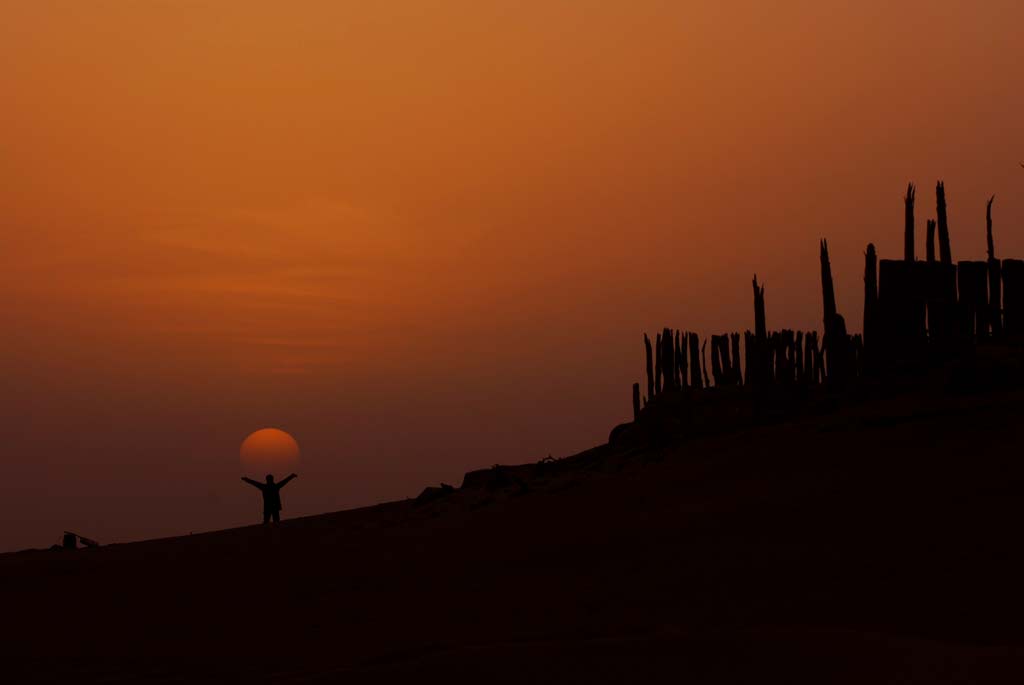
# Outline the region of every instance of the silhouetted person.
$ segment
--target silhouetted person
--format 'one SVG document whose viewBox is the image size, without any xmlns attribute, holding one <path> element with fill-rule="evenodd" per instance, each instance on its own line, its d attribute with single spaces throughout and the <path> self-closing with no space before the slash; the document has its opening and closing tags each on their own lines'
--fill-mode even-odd
<svg viewBox="0 0 1024 685">
<path fill-rule="evenodd" d="M 280 512 L 282 508 L 280 496 L 279 492 L 288 482 L 297 477 L 297 474 L 293 473 L 280 482 L 275 484 L 273 475 L 267 474 L 265 484 L 242 476 L 243 481 L 257 488 L 262 492 L 263 502 L 263 523 L 267 525 L 272 518 L 275 523 L 280 521 Z"/>
</svg>

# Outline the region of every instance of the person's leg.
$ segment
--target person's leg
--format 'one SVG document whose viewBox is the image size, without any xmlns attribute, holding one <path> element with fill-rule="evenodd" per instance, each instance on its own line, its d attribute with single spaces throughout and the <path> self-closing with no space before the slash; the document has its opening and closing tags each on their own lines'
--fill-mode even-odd
<svg viewBox="0 0 1024 685">
<path fill-rule="evenodd" d="M 271 512 L 265 510 L 263 514 L 263 524 L 265 525 L 269 523 L 271 516 Z"/>
<path fill-rule="evenodd" d="M 273 520 L 276 524 L 280 522 L 280 512 L 278 511 L 274 511 L 273 514 Z"/>
</svg>

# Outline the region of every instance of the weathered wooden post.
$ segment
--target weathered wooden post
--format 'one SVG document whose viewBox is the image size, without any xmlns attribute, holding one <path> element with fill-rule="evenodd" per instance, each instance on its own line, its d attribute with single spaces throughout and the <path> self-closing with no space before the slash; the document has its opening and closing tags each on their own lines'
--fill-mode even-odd
<svg viewBox="0 0 1024 685">
<path fill-rule="evenodd" d="M 799 344 L 797 336 L 797 332 L 791 329 L 787 329 L 786 333 L 787 355 L 787 382 L 793 383 L 797 382 L 799 376 L 798 357 L 797 349 Z"/>
<path fill-rule="evenodd" d="M 676 371 L 676 357 L 675 353 L 676 349 L 673 345 L 672 338 L 672 333 L 668 328 L 662 331 L 662 366 L 666 368 L 662 375 L 662 391 L 667 392 L 674 387 L 673 381 Z"/>
<path fill-rule="evenodd" d="M 721 356 L 721 337 L 717 335 L 711 335 L 712 359 L 712 375 L 716 387 L 721 387 L 723 384 L 723 366 Z"/>
<path fill-rule="evenodd" d="M 869 340 L 872 358 L 880 361 L 884 356 L 889 363 L 899 360 L 917 357 L 923 350 L 926 339 L 926 312 L 924 286 L 919 282 L 926 279 L 929 264 L 925 263 L 890 260 L 878 260 L 878 311 L 877 326 L 868 332 L 874 337 L 874 342 Z"/>
<path fill-rule="evenodd" d="M 689 332 L 690 370 L 691 386 L 698 390 L 703 387 L 701 375 L 700 345 L 697 333 Z"/>
<path fill-rule="evenodd" d="M 1016 259 L 1003 259 L 1001 265 L 1002 279 L 1004 322 L 1004 329 L 1007 334 L 1014 335 L 1024 335 L 1024 260 Z"/>
<path fill-rule="evenodd" d="M 976 261 L 960 261 L 957 266 L 957 277 L 961 318 L 961 334 L 967 340 L 971 341 L 984 336 L 986 328 L 986 311 L 988 307 L 987 280 L 988 262 Z"/>
<path fill-rule="evenodd" d="M 796 353 L 795 349 L 796 343 L 796 334 L 794 330 L 790 329 L 786 329 L 785 333 L 786 355 L 786 383 L 793 383 L 797 381 L 796 364 Z"/>
<path fill-rule="evenodd" d="M 904 247 L 904 260 L 908 262 L 915 262 L 914 237 L 914 206 L 916 190 L 913 183 L 908 183 L 907 192 L 904 199 L 905 205 L 905 224 Z"/>
<path fill-rule="evenodd" d="M 634 383 L 632 388 L 633 419 L 636 423 L 639 419 L 641 407 L 640 404 L 640 383 Z"/>
<path fill-rule="evenodd" d="M 805 346 L 804 355 L 804 380 L 806 384 L 813 384 L 816 382 L 814 374 L 814 364 L 815 356 L 814 351 L 817 346 L 817 331 L 810 331 L 805 335 L 804 342 Z"/>
<path fill-rule="evenodd" d="M 676 330 L 674 333 L 674 357 L 676 364 L 675 382 L 677 388 L 681 389 L 686 386 L 685 372 L 682 371 L 684 362 L 680 354 L 680 331 Z"/>
<path fill-rule="evenodd" d="M 754 335 L 747 329 L 744 333 L 744 361 L 745 373 L 744 384 L 748 386 L 756 383 L 752 374 L 755 364 L 753 360 L 754 346 Z"/>
<path fill-rule="evenodd" d="M 943 181 L 938 181 L 936 188 L 937 216 L 938 235 L 940 258 L 941 263 L 948 264 L 952 264 L 952 261 L 945 192 Z"/>
<path fill-rule="evenodd" d="M 928 219 L 926 226 L 926 260 L 929 264 L 935 261 L 935 238 L 936 224 L 935 220 Z"/>
<path fill-rule="evenodd" d="M 794 356 L 795 376 L 797 384 L 804 384 L 806 377 L 804 371 L 804 331 L 797 331 L 795 339 Z"/>
<path fill-rule="evenodd" d="M 863 338 L 861 334 L 852 335 L 851 342 L 851 347 L 853 351 L 855 376 L 864 376 L 864 355 Z"/>
<path fill-rule="evenodd" d="M 676 354 L 679 365 L 680 379 L 680 388 L 688 387 L 688 371 L 686 342 L 688 338 L 688 333 L 677 331 L 676 338 Z"/>
<path fill-rule="evenodd" d="M 938 262 L 928 262 L 918 266 L 924 273 L 924 291 L 927 309 L 927 329 L 929 342 L 934 347 L 940 349 L 948 345 L 952 340 L 954 334 L 957 290 L 956 281 L 957 270 L 955 265 Z"/>
<path fill-rule="evenodd" d="M 992 207 L 995 196 L 993 195 L 988 201 L 986 209 L 986 231 L 987 253 L 988 260 L 994 259 L 994 245 L 992 225 Z"/>
<path fill-rule="evenodd" d="M 676 367 L 675 363 L 673 333 L 671 329 L 666 327 L 663 331 L 662 336 L 662 356 L 664 368 L 663 377 L 663 388 L 668 391 L 676 389 L 675 381 L 676 375 Z"/>
<path fill-rule="evenodd" d="M 655 347 L 655 377 L 654 392 L 655 396 L 661 394 L 662 390 L 662 373 L 663 369 L 662 350 L 662 342 L 660 334 L 656 334 Z"/>
<path fill-rule="evenodd" d="M 821 280 L 823 297 L 824 321 L 826 328 L 826 336 L 828 332 L 828 327 L 837 313 L 831 269 L 826 240 L 822 239 L 820 242 L 820 254 Z"/>
<path fill-rule="evenodd" d="M 740 336 L 738 332 L 733 332 L 731 335 L 732 357 L 733 373 L 733 384 L 739 386 L 743 386 L 743 380 L 740 359 Z"/>
<path fill-rule="evenodd" d="M 652 355 L 652 348 L 650 339 L 645 332 L 644 337 L 646 360 L 647 398 L 649 402 L 654 396 L 654 371 Z"/>
<path fill-rule="evenodd" d="M 706 353 L 707 339 L 706 337 L 701 346 L 701 355 L 704 387 L 711 387 L 710 379 L 708 375 Z"/>
<path fill-rule="evenodd" d="M 825 339 L 824 346 L 826 368 L 825 372 L 826 378 L 830 383 L 843 384 L 847 380 L 848 356 L 848 347 L 845 330 L 845 322 L 842 323 L 842 335 L 839 334 L 840 317 L 837 312 L 832 275 L 826 240 L 822 239 L 820 245 L 821 278 L 823 299 Z"/>
<path fill-rule="evenodd" d="M 1003 329 L 1002 317 L 1001 262 L 995 258 L 994 249 L 992 213 L 992 207 L 995 195 L 987 202 L 986 215 L 986 228 L 989 295 L 988 308 L 988 321 L 993 336 L 1001 336 Z"/>
<path fill-rule="evenodd" d="M 766 325 L 765 300 L 764 287 L 759 285 L 755 274 L 753 281 L 755 320 L 755 327 L 753 341 L 753 347 L 748 368 L 748 375 L 753 379 L 754 384 L 765 385 L 770 382 L 771 369 L 769 356 L 770 351 Z"/>
<path fill-rule="evenodd" d="M 815 332 L 813 349 L 814 355 L 814 383 L 817 385 L 823 385 L 826 379 L 825 374 L 825 346 L 829 341 L 822 339 L 819 345 L 817 335 Z"/>
<path fill-rule="evenodd" d="M 877 256 L 875 246 L 869 242 L 865 254 L 864 293 L 863 324 L 863 336 L 865 348 L 870 350 L 875 341 L 878 312 Z"/>
</svg>

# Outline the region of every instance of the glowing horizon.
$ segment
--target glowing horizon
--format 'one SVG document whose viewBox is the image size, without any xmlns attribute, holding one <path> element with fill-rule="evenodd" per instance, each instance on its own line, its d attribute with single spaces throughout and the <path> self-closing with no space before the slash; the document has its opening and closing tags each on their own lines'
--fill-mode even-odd
<svg viewBox="0 0 1024 685">
<path fill-rule="evenodd" d="M 309 0 L 283 12 L 275 2 L 145 3 L 106 0 L 94 3 L 10 3 L 0 32 L 0 85 L 7 96 L 0 117 L 0 212 L 6 261 L 0 280 L 9 389 L 0 408 L 9 442 L 2 458 L 25 526 L 0 538 L 0 550 L 42 544 L 52 529 L 71 525 L 105 541 L 242 523 L 244 492 L 235 493 L 237 437 L 260 425 L 288 425 L 311 455 L 302 468 L 319 473 L 288 506 L 307 514 L 405 496 L 476 467 L 567 453 L 599 443 L 630 411 L 629 385 L 641 377 L 640 334 L 667 325 L 710 333 L 751 326 L 750 276 L 765 282 L 769 327 L 820 328 L 817 240 L 828 238 L 840 309 L 853 331 L 860 327 L 864 247 L 874 241 L 882 258 L 902 255 L 902 194 L 909 180 L 918 184 L 918 255 L 938 178 L 947 181 L 954 259 L 984 257 L 984 202 L 994 193 L 996 254 L 1024 258 L 1024 169 L 1021 4 L 997 1 L 981 10 L 962 2 L 759 4 L 627 2 L 553 4 L 449 0 L 431 9 L 409 1 L 373 7 Z M 167 491 L 201 502 L 182 520 Z"/>
</svg>

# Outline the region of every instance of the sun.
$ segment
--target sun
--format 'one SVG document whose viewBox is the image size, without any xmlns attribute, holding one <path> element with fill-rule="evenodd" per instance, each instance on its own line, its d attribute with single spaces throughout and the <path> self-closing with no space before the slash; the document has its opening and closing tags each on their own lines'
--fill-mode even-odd
<svg viewBox="0 0 1024 685">
<path fill-rule="evenodd" d="M 260 476 L 291 471 L 296 467 L 299 460 L 300 452 L 297 441 L 287 432 L 274 428 L 266 428 L 255 431 L 242 442 L 240 449 L 240 458 L 242 466 L 246 471 L 255 473 Z"/>
</svg>

